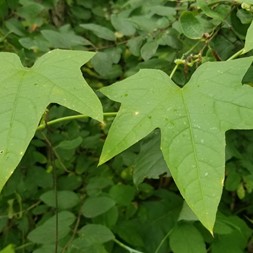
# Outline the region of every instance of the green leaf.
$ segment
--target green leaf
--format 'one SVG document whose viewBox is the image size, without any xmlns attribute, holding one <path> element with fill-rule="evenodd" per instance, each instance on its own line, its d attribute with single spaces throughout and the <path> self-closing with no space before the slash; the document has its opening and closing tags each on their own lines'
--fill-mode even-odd
<svg viewBox="0 0 253 253">
<path fill-rule="evenodd" d="M 130 17 L 129 16 L 130 21 L 135 25 L 135 27 L 144 32 L 148 32 L 148 33 L 153 31 L 153 30 L 157 28 L 157 24 L 156 19 L 153 18 L 148 15 L 135 15 Z"/>
<path fill-rule="evenodd" d="M 40 35 L 38 35 L 33 38 L 27 37 L 21 37 L 23 38 L 19 39 L 19 42 L 24 48 L 36 51 L 46 52 L 50 50 L 49 47 L 48 42 Z"/>
<path fill-rule="evenodd" d="M 70 226 L 74 223 L 75 219 L 75 215 L 70 212 L 66 211 L 61 211 L 63 212 L 58 213 L 58 228 L 56 228 L 56 216 L 55 215 L 47 220 L 47 221 L 33 230 L 28 234 L 28 239 L 33 242 L 36 243 L 43 244 L 47 244 L 54 243 L 56 239 L 55 237 L 56 233 L 56 229 L 58 230 L 58 238 L 59 240 L 65 237 L 71 230 Z"/>
<path fill-rule="evenodd" d="M 20 161 L 37 128 L 41 116 L 50 103 L 57 103 L 98 120 L 102 121 L 102 108 L 98 99 L 92 90 L 85 81 L 79 68 L 95 54 L 89 52 L 77 51 L 54 50 L 39 58 L 31 68 L 27 68 L 22 65 L 18 56 L 12 53 L 0 53 L 0 87 L 1 91 L 0 100 L 0 176 L 0 191 Z"/>
<path fill-rule="evenodd" d="M 69 209 L 75 206 L 79 203 L 79 198 L 77 194 L 71 191 L 57 191 L 57 196 L 58 208 L 61 209 Z M 40 197 L 40 199 L 47 205 L 51 207 L 56 207 L 55 192 L 54 190 L 43 193 Z"/>
<path fill-rule="evenodd" d="M 44 245 L 41 247 L 33 251 L 33 253 L 50 253 L 54 252 L 55 248 L 55 245 L 53 244 L 49 245 Z M 58 250 L 61 251 L 62 249 L 62 248 L 58 246 Z"/>
<path fill-rule="evenodd" d="M 157 127 L 161 129 L 161 147 L 165 160 L 176 183 L 182 195 L 190 207 L 202 223 L 208 230 L 212 231 L 218 206 L 221 196 L 224 178 L 225 146 L 225 132 L 230 129 L 253 129 L 253 88 L 247 85 L 241 86 L 242 78 L 252 62 L 252 57 L 225 62 L 207 63 L 200 66 L 195 72 L 186 86 L 179 88 L 164 72 L 157 70 L 142 70 L 138 73 L 122 81 L 116 83 L 101 90 L 109 98 L 122 104 L 118 113 L 109 131 L 100 160 L 100 165 L 132 145 L 147 135 Z"/>
<path fill-rule="evenodd" d="M 176 15 L 176 8 L 160 5 L 156 5 L 154 6 L 148 6 L 147 9 L 149 9 L 150 13 L 150 15 L 154 15 L 154 14 L 162 16 L 166 16 L 171 19 L 172 17 Z"/>
<path fill-rule="evenodd" d="M 0 249 L 0 253 L 15 253 L 15 249 L 13 245 L 11 244 L 10 244 L 4 248 L 1 250 Z"/>
<path fill-rule="evenodd" d="M 153 40 L 154 41 L 148 41 L 142 46 L 141 51 L 141 55 L 142 57 L 145 61 L 149 59 L 156 53 L 158 46 L 158 45 L 157 41 Z"/>
<path fill-rule="evenodd" d="M 121 204 L 119 205 L 129 206 L 135 195 L 135 191 L 136 192 L 134 187 L 129 185 L 117 184 L 119 185 L 115 185 L 111 188 L 109 193 L 112 198 L 113 199 L 117 202 L 115 203 Z"/>
<path fill-rule="evenodd" d="M 89 218 L 92 218 L 102 214 L 106 212 L 110 209 L 115 205 L 115 203 L 111 198 L 102 196 L 100 197 L 91 197 L 87 199 L 83 205 L 82 210 L 83 215 Z"/>
<path fill-rule="evenodd" d="M 170 173 L 162 154 L 161 150 L 160 149 L 160 137 L 159 135 L 155 135 L 151 140 L 149 140 L 142 144 L 140 152 L 137 157 L 134 163 L 133 176 L 133 180 L 136 185 L 142 183 L 145 178 L 159 178 L 159 176 L 167 172 L 167 176 L 170 176 Z"/>
<path fill-rule="evenodd" d="M 198 220 L 196 216 L 189 207 L 187 203 L 184 200 L 183 206 L 179 215 L 178 219 L 179 221 L 181 220 L 190 221 L 194 221 Z"/>
<path fill-rule="evenodd" d="M 87 246 L 90 246 L 94 244 L 102 244 L 106 242 L 110 241 L 114 239 L 114 236 L 110 229 L 103 225 L 97 224 L 88 224 L 80 229 L 79 231 L 79 235 L 83 241 L 85 241 Z"/>
<path fill-rule="evenodd" d="M 43 19 L 41 14 L 45 9 L 45 8 L 42 4 L 34 2 L 29 2 L 31 3 L 22 4 L 24 5 L 20 8 L 18 10 L 17 14 L 21 17 L 25 19 L 24 25 L 29 26 L 31 26 L 35 24 L 40 26 L 41 25 L 43 24 Z"/>
<path fill-rule="evenodd" d="M 249 51 L 253 49 L 253 21 L 252 21 L 247 31 L 247 32 L 245 40 L 245 44 L 243 49 L 243 53 L 247 53 Z"/>
<path fill-rule="evenodd" d="M 226 230 L 224 226 L 222 229 L 224 231 L 221 231 L 221 227 L 219 227 L 219 231 L 217 231 L 218 235 L 214 237 L 214 240 L 211 246 L 211 252 L 214 253 L 238 253 L 245 252 L 245 246 L 247 245 L 248 241 L 252 234 L 251 230 L 243 220 L 236 216 L 228 216 L 222 215 L 220 221 L 224 223 L 222 224 L 228 224 L 227 228 Z M 232 230 L 229 234 L 228 227 L 228 226 L 233 229 Z M 218 221 L 219 219 L 221 217 L 218 217 Z"/>
<path fill-rule="evenodd" d="M 134 246 L 137 247 L 143 247 L 144 243 L 140 231 L 142 228 L 142 224 L 137 219 L 134 219 L 130 220 L 123 220 L 119 223 L 117 223 L 116 228 L 115 226 L 114 230 L 118 237 L 119 237 L 129 244 Z M 158 228 L 158 226 L 155 227 Z"/>
<path fill-rule="evenodd" d="M 206 253 L 206 249 L 204 240 L 199 231 L 191 224 L 186 223 L 182 223 L 177 225 L 170 236 L 170 244 L 171 248 L 174 253 L 197 253 L 195 252 L 202 253 Z"/>
<path fill-rule="evenodd" d="M 223 17 L 218 12 L 211 9 L 208 4 L 207 1 L 199 0 L 197 0 L 197 5 L 200 9 L 201 8 L 205 15 L 207 15 L 207 16 L 220 21 L 223 21 Z"/>
<path fill-rule="evenodd" d="M 109 253 L 102 244 L 94 244 L 91 246 L 86 246 L 87 243 L 86 242 L 83 238 L 78 238 L 74 240 L 70 246 L 70 251 L 67 252 L 72 253 L 91 253 Z"/>
<path fill-rule="evenodd" d="M 95 24 L 82 24 L 79 26 L 85 29 L 93 32 L 97 37 L 107 40 L 114 41 L 116 39 L 114 33 L 109 29 L 105 27 Z"/>
<path fill-rule="evenodd" d="M 80 136 L 77 137 L 71 140 L 64 140 L 57 145 L 56 148 L 58 148 L 66 150 L 71 150 L 76 148 L 83 142 L 83 138 Z"/>
<path fill-rule="evenodd" d="M 129 19 L 129 18 L 122 15 L 112 14 L 111 16 L 111 20 L 112 24 L 116 30 L 117 30 L 123 34 L 123 35 L 130 36 L 134 34 L 136 30 L 133 24 Z"/>
<path fill-rule="evenodd" d="M 110 241 L 114 239 L 115 238 L 113 234 L 110 229 L 103 225 L 97 224 L 88 224 L 80 229 L 78 233 L 79 237 L 72 242 L 71 248 L 75 249 L 76 250 L 72 252 L 83 252 L 98 252 L 98 253 L 102 252 L 106 252 L 105 249 L 99 247 L 102 244 Z M 98 246 L 99 250 L 95 250 Z"/>
<path fill-rule="evenodd" d="M 102 52 L 98 52 L 92 59 L 91 61 L 92 65 L 94 68 L 102 77 L 110 79 L 110 78 L 114 78 L 121 74 L 121 68 L 119 64 L 117 64 L 121 58 L 121 49 L 119 48 L 114 48 L 112 49 L 108 49 Z"/>
<path fill-rule="evenodd" d="M 142 36 L 138 36 L 128 40 L 127 45 L 128 46 L 131 53 L 135 56 L 139 56 L 140 54 L 140 49 L 143 43 L 144 39 Z"/>
<path fill-rule="evenodd" d="M 222 235 L 231 234 L 235 229 L 239 231 L 240 231 L 240 227 L 233 223 L 233 220 L 231 220 L 231 217 L 228 217 L 218 212 L 216 222 L 214 228 L 214 233 L 217 234 Z"/>
<path fill-rule="evenodd" d="M 71 25 L 65 25 L 60 28 L 59 31 L 47 30 L 42 30 L 41 32 L 42 36 L 51 44 L 49 44 L 51 48 L 61 48 L 70 49 L 78 46 L 89 45 L 90 43 L 82 37 L 75 34 L 75 33 L 71 27 L 69 26 Z"/>
<path fill-rule="evenodd" d="M 192 12 L 186 11 L 182 13 L 182 14 L 180 17 L 180 22 L 183 34 L 187 37 L 191 39 L 200 39 L 202 36 L 204 32 L 204 29 L 201 23 L 195 16 Z"/>
</svg>

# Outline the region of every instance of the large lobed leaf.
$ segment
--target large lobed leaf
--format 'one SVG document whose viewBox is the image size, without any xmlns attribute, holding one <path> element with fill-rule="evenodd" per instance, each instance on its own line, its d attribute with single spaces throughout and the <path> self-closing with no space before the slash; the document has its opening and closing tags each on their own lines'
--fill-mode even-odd
<svg viewBox="0 0 253 253">
<path fill-rule="evenodd" d="M 97 120 L 102 120 L 102 107 L 98 99 L 92 90 L 84 80 L 80 71 L 80 67 L 92 57 L 94 53 L 79 51 L 53 50 L 38 59 L 32 68 L 27 68 L 22 65 L 18 56 L 12 53 L 0 53 L 0 150 L 0 191 L 20 161 L 27 147 L 35 132 L 41 117 L 49 103 L 57 103 L 91 117 Z"/>
<path fill-rule="evenodd" d="M 232 61 L 207 63 L 200 66 L 195 72 L 189 82 L 184 88 L 179 88 L 164 72 L 157 70 L 142 70 L 133 76 L 102 89 L 103 93 L 111 99 L 121 103 L 120 109 L 111 127 L 101 155 L 100 164 L 107 161 L 144 137 L 156 128 L 161 128 L 161 147 L 164 157 L 172 175 L 183 197 L 205 227 L 212 232 L 217 209 L 221 196 L 224 177 L 225 149 L 225 132 L 230 129 L 253 129 L 253 90 L 250 86 L 241 84 L 241 80 L 252 62 L 252 58 L 245 58 Z"/>
</svg>

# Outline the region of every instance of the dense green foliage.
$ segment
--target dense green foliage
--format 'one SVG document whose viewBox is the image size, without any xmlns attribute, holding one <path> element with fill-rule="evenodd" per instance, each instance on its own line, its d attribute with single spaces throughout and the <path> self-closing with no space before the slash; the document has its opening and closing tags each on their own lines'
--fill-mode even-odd
<svg viewBox="0 0 253 253">
<path fill-rule="evenodd" d="M 79 105 L 71 106 L 59 98 L 47 98 L 37 113 L 42 113 L 49 102 L 58 103 L 49 105 L 42 118 L 40 125 L 21 162 L 3 189 L 0 196 L 0 253 L 25 252 L 46 253 L 58 252 L 73 253 L 77 252 L 102 253 L 134 252 L 161 253 L 173 252 L 177 253 L 192 252 L 233 253 L 252 252 L 253 231 L 251 227 L 253 210 L 252 193 L 253 186 L 252 153 L 253 131 L 230 131 L 226 133 L 226 168 L 223 194 L 220 203 L 213 232 L 214 238 L 201 224 L 183 199 L 169 172 L 160 150 L 160 131 L 156 129 L 146 137 L 103 165 L 97 167 L 104 142 L 119 105 L 107 99 L 98 89 L 133 75 L 142 68 L 164 70 L 178 86 L 183 87 L 190 79 L 196 69 L 205 62 L 225 61 L 236 57 L 252 55 L 252 37 L 253 1 L 209 1 L 131 0 L 127 1 L 59 0 L 36 1 L 26 0 L 0 1 L 0 40 L 1 51 L 14 52 L 19 55 L 24 65 L 28 67 L 32 66 L 37 58 L 54 48 L 93 51 L 97 51 L 96 55 L 81 68 L 84 77 L 100 98 L 104 108 L 104 122 L 99 122 L 76 113 L 58 104 L 74 109 Z M 238 72 L 243 78 L 243 84 L 252 84 L 252 68 L 244 75 L 247 69 L 241 70 L 244 61 L 250 63 L 247 59 L 238 61 Z M 80 82 L 77 66 L 70 64 L 69 73 L 62 60 L 63 73 L 78 75 L 77 80 L 70 89 Z M 49 86 L 55 76 L 48 60 Z M 16 77 L 9 80 L 14 86 L 22 83 Z M 91 111 L 76 110 L 98 119 Z M 224 134 L 225 130 L 232 128 L 244 128 L 243 123 L 238 127 L 231 126 L 222 128 Z M 234 112 L 230 110 L 226 117 L 233 119 Z M 88 59 L 81 61 L 81 55 L 76 64 L 84 64 Z M 4 99 L 5 93 L 1 89 L 0 99 Z M 51 120 L 68 117 L 57 122 Z M 157 86 L 158 94 L 164 92 Z M 32 72 L 24 80 L 30 80 Z M 36 99 L 31 93 L 23 93 Z M 37 117 L 31 127 L 38 123 Z M 228 91 L 227 97 L 231 100 L 231 95 Z M 236 85 L 240 85 L 240 80 L 236 80 Z M 202 106 L 200 99 L 198 105 Z"/>
</svg>

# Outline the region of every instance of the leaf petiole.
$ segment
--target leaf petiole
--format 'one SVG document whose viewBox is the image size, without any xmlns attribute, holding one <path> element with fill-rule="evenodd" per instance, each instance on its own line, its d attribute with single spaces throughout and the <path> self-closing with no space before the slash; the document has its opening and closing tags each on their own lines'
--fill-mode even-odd
<svg viewBox="0 0 253 253">
<path fill-rule="evenodd" d="M 131 253 L 143 253 L 143 252 L 133 249 L 124 244 L 116 239 L 112 240 L 121 247 L 127 250 Z"/>
<path fill-rule="evenodd" d="M 242 49 L 238 51 L 230 57 L 227 59 L 227 61 L 232 60 L 243 54 L 244 54 L 244 48 L 242 48 Z"/>
<path fill-rule="evenodd" d="M 189 55 L 201 42 L 202 41 L 196 41 L 198 42 L 194 44 L 188 51 L 183 54 L 181 58 L 176 61 L 175 62 L 176 65 L 175 66 L 172 71 L 170 75 L 169 76 L 171 80 L 176 71 L 179 65 L 182 64 L 183 59 L 184 61 L 185 56 Z"/>
<path fill-rule="evenodd" d="M 79 119 L 84 119 L 89 117 L 85 115 L 71 115 L 73 116 L 69 116 L 58 118 L 54 120 L 49 121 L 45 123 L 44 120 L 37 128 L 37 132 L 38 130 L 42 130 L 44 129 L 48 126 L 52 125 L 66 121 L 74 120 Z M 106 117 L 111 117 L 109 116 L 113 117 L 116 116 L 117 112 L 106 112 L 108 113 L 103 113 L 103 116 Z"/>
</svg>

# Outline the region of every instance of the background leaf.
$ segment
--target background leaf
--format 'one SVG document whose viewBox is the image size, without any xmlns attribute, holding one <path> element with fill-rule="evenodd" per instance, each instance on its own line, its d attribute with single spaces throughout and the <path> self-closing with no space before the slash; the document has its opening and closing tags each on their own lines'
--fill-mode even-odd
<svg viewBox="0 0 253 253">
<path fill-rule="evenodd" d="M 182 14 L 180 17 L 180 22 L 183 34 L 187 37 L 191 39 L 199 39 L 203 36 L 204 30 L 202 25 L 192 12 L 186 11 L 182 13 Z"/>
<path fill-rule="evenodd" d="M 55 239 L 56 231 L 56 225 L 55 227 L 56 221 L 56 216 L 53 216 L 44 223 L 33 230 L 29 233 L 28 238 L 31 242 L 42 244 L 46 244 L 55 243 L 56 237 Z M 68 211 L 63 211 L 58 213 L 58 222 L 59 226 L 58 231 L 58 238 L 59 240 L 65 237 L 71 230 L 70 225 L 74 224 L 75 219 L 75 215 Z"/>
<path fill-rule="evenodd" d="M 82 210 L 83 215 L 90 218 L 95 217 L 102 214 L 106 212 L 110 209 L 115 205 L 115 203 L 111 198 L 102 196 L 100 197 L 91 197 L 87 199 L 83 205 Z"/>
<path fill-rule="evenodd" d="M 81 228 L 79 232 L 79 236 L 80 236 L 82 240 L 86 241 L 86 243 L 90 246 L 94 244 L 102 244 L 106 242 L 110 241 L 114 239 L 114 236 L 112 232 L 105 226 L 98 224 L 88 224 Z"/>
<path fill-rule="evenodd" d="M 136 30 L 133 24 L 129 19 L 128 17 L 125 17 L 125 15 L 121 15 L 113 14 L 111 16 L 111 20 L 113 27 L 124 35 L 128 36 L 135 35 L 133 34 L 137 31 Z"/>
<path fill-rule="evenodd" d="M 156 134 L 158 135 L 153 136 L 153 138 L 148 139 L 146 142 L 142 143 L 140 151 L 134 163 L 133 176 L 133 180 L 136 185 L 140 184 L 146 178 L 159 178 L 159 176 L 165 173 L 167 176 L 171 176 L 169 170 L 163 157 L 162 153 L 160 149 L 160 135 Z"/>
<path fill-rule="evenodd" d="M 202 253 L 206 253 L 206 249 L 205 244 L 203 238 L 199 232 L 192 224 L 182 223 L 176 226 L 172 232 L 170 236 L 170 246 L 174 253 L 197 253 L 195 252 Z"/>
<path fill-rule="evenodd" d="M 142 46 L 141 51 L 141 55 L 142 57 L 145 61 L 149 59 L 155 54 L 158 47 L 158 45 L 157 41 L 153 41 L 155 40 L 151 41 L 148 41 Z"/>
<path fill-rule="evenodd" d="M 57 191 L 57 207 L 60 209 L 67 209 L 71 208 L 75 206 L 79 203 L 79 199 L 77 194 L 73 192 L 69 191 Z M 54 207 L 56 207 L 55 192 L 54 190 L 46 192 L 40 196 L 40 198 L 43 202 L 49 206 Z"/>
<path fill-rule="evenodd" d="M 135 194 L 136 191 L 135 191 L 134 187 L 132 187 L 128 185 L 118 184 L 119 185 L 115 185 L 111 188 L 109 193 L 113 200 L 115 200 L 115 202 L 121 205 L 128 206 L 134 198 Z"/>
<path fill-rule="evenodd" d="M 95 24 L 82 24 L 79 26 L 87 30 L 91 31 L 97 36 L 103 39 L 113 41 L 115 40 L 115 36 L 113 32 L 109 29 L 105 27 Z"/>
</svg>

